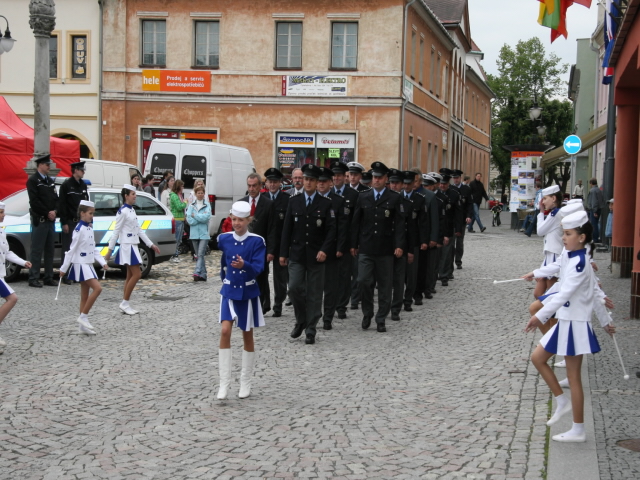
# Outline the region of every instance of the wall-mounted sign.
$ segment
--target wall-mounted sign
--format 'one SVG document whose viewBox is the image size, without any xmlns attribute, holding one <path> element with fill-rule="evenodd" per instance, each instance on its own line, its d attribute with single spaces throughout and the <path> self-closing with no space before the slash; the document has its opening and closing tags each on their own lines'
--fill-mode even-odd
<svg viewBox="0 0 640 480">
<path fill-rule="evenodd" d="M 329 97 L 334 96 L 347 97 L 347 85 L 348 81 L 346 76 L 282 76 L 282 96 L 325 96 Z"/>
<path fill-rule="evenodd" d="M 278 146 L 280 147 L 285 146 L 298 148 L 301 147 L 315 147 L 315 134 L 281 133 L 283 134 L 278 134 Z"/>
<path fill-rule="evenodd" d="M 72 49 L 72 79 L 87 79 L 87 35 L 74 35 L 71 37 Z"/>
<path fill-rule="evenodd" d="M 317 148 L 355 148 L 355 134 L 317 134 L 316 136 Z"/>
<path fill-rule="evenodd" d="M 211 90 L 211 76 L 210 72 L 161 70 L 142 70 L 142 91 L 149 91 L 184 92 L 202 92 L 209 93 Z"/>
</svg>

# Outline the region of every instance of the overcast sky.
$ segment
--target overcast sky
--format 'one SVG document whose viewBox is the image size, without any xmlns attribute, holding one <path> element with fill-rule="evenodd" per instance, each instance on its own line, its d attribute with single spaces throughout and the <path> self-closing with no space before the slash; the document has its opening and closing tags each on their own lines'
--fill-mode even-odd
<svg viewBox="0 0 640 480">
<path fill-rule="evenodd" d="M 498 74 L 496 63 L 500 49 L 505 43 L 514 47 L 519 40 L 527 40 L 535 36 L 539 37 L 545 47 L 547 53 L 554 52 L 562 59 L 562 63 L 574 64 L 576 57 L 576 38 L 589 38 L 597 26 L 597 0 L 593 0 L 590 10 L 580 5 L 575 4 L 567 10 L 567 20 L 568 40 L 561 36 L 551 45 L 550 40 L 550 29 L 539 25 L 537 21 L 540 3 L 536 0 L 511 0 L 496 2 L 490 2 L 486 0 L 469 0 L 469 9 L 471 34 L 476 43 L 485 54 L 483 65 L 487 73 Z M 566 74 L 566 81 L 570 77 Z"/>
</svg>

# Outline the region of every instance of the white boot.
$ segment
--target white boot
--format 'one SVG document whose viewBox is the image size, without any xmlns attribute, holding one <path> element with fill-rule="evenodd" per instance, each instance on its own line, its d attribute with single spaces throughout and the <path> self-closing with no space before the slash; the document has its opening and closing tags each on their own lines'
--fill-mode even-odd
<svg viewBox="0 0 640 480">
<path fill-rule="evenodd" d="M 219 367 L 220 385 L 217 397 L 219 400 L 223 400 L 227 398 L 228 394 L 229 387 L 231 382 L 231 367 L 232 353 L 230 348 L 228 349 L 219 349 Z"/>
<path fill-rule="evenodd" d="M 566 379 L 559 381 L 559 385 L 564 388 L 568 388 L 570 387 L 568 378 L 564 378 Z"/>
<path fill-rule="evenodd" d="M 243 349 L 242 360 L 242 367 L 240 381 L 240 385 L 239 398 L 245 398 L 250 396 L 251 382 L 254 367 L 255 357 L 255 352 L 248 352 Z"/>
</svg>

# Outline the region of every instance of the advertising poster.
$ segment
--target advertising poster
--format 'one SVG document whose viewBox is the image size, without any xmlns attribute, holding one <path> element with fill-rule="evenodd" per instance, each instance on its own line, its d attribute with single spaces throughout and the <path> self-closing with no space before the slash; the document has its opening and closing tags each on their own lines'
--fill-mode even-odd
<svg viewBox="0 0 640 480">
<path fill-rule="evenodd" d="M 512 157 L 511 170 L 510 201 L 509 205 L 510 211 L 532 207 L 536 192 L 535 181 L 542 181 L 543 170 L 540 168 L 542 152 L 513 152 Z"/>
<path fill-rule="evenodd" d="M 202 92 L 207 93 L 211 91 L 211 74 L 207 71 L 200 72 L 190 71 L 158 70 L 142 70 L 142 91 L 149 91 L 180 92 Z"/>
<path fill-rule="evenodd" d="M 333 97 L 347 97 L 347 76 L 282 76 L 282 96 Z"/>
</svg>

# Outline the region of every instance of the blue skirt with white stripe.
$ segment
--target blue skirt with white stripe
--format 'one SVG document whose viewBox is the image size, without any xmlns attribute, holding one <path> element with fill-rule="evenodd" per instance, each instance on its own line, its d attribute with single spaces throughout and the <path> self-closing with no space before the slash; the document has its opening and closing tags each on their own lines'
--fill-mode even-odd
<svg viewBox="0 0 640 480">
<path fill-rule="evenodd" d="M 77 282 L 81 282 L 92 279 L 96 279 L 98 278 L 95 270 L 92 264 L 85 264 L 77 263 L 71 265 L 68 274 L 69 279 Z"/>
<path fill-rule="evenodd" d="M 116 264 L 121 265 L 140 265 L 142 262 L 139 252 L 137 244 L 122 244 L 118 249 L 118 251 L 114 260 Z"/>
<path fill-rule="evenodd" d="M 3 280 L 5 279 L 0 278 L 0 297 L 5 298 L 14 293 L 15 293 L 13 289 Z"/>
<path fill-rule="evenodd" d="M 601 349 L 594 332 L 590 321 L 582 321 L 558 320 L 558 323 L 551 328 L 541 339 L 540 343 L 547 352 L 555 354 L 573 356 L 599 352 Z"/>
<path fill-rule="evenodd" d="M 265 323 L 259 296 L 248 300 L 233 300 L 221 295 L 221 302 L 219 320 L 219 324 L 223 321 L 231 321 L 235 322 L 237 327 L 244 331 L 249 331 L 254 328 L 265 326 Z"/>
</svg>

